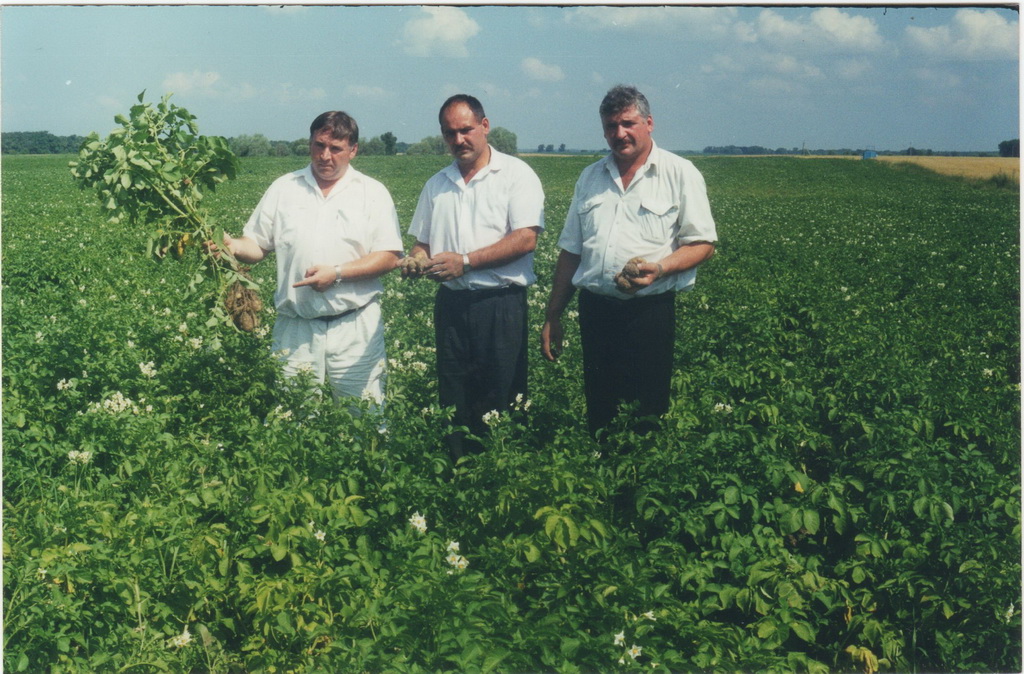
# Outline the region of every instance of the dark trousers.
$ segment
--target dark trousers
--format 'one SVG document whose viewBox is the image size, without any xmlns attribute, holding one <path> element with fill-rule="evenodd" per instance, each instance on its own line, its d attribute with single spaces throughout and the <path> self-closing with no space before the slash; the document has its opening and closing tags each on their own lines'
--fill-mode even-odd
<svg viewBox="0 0 1024 674">
<path fill-rule="evenodd" d="M 519 394 L 527 395 L 527 296 L 525 287 L 517 286 L 491 290 L 451 290 L 441 285 L 435 299 L 434 316 L 439 384 L 439 401 L 442 407 L 455 406 L 454 424 L 467 426 L 474 435 L 483 436 L 488 428 L 481 417 L 494 409 L 504 414 Z M 481 449 L 479 443 L 467 440 L 462 433 L 455 433 L 445 438 L 453 459 Z"/>
<path fill-rule="evenodd" d="M 675 313 L 674 292 L 623 300 L 606 297 L 582 290 L 579 299 L 580 326 L 583 355 L 584 384 L 590 433 L 594 436 L 614 419 L 623 403 L 638 403 L 637 416 L 660 415 L 668 411 L 675 339 Z M 636 429 L 643 432 L 653 427 L 652 423 L 641 424 Z"/>
</svg>

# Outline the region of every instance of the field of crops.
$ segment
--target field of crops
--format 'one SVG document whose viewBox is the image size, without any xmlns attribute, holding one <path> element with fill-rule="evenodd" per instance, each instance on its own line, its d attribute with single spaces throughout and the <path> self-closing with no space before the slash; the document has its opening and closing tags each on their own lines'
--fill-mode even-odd
<svg viewBox="0 0 1024 674">
<path fill-rule="evenodd" d="M 1019 194 L 868 161 L 701 158 L 721 239 L 718 255 L 701 269 L 696 290 L 678 298 L 679 332 L 673 403 L 659 431 L 640 437 L 623 430 L 599 448 L 586 433 L 577 332 L 557 365 L 531 352 L 530 396 L 493 420 L 487 453 L 468 459 L 448 482 L 442 442 L 447 414 L 437 407 L 431 328 L 433 285 L 388 276 L 384 299 L 390 367 L 386 428 L 280 377 L 266 330 L 242 334 L 213 321 L 201 295 L 188 293 L 199 258 L 156 262 L 145 255 L 145 234 L 103 220 L 93 194 L 75 189 L 64 157 L 3 157 L 3 669 L 13 672 L 420 672 L 789 671 L 1016 672 L 1021 663 Z M 546 191 L 548 226 L 536 258 L 540 282 L 531 292 L 532 323 L 537 335 L 573 183 L 589 157 L 531 157 Z M 217 223 L 236 234 L 272 179 L 304 162 L 292 159 L 243 159 L 241 174 L 205 200 Z M 439 157 L 370 157 L 355 164 L 390 187 L 405 229 L 424 180 L 447 160 Z M 268 306 L 273 287 L 273 263 L 253 268 Z"/>
</svg>

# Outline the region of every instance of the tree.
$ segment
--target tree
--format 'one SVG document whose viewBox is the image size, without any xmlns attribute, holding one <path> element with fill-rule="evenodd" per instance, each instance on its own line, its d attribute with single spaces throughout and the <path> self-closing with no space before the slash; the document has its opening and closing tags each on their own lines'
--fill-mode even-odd
<svg viewBox="0 0 1024 674">
<path fill-rule="evenodd" d="M 381 137 L 377 136 L 359 144 L 359 154 L 367 156 L 380 155 L 384 155 L 386 146 Z"/>
<path fill-rule="evenodd" d="M 253 135 L 243 135 L 231 138 L 228 141 L 229 147 L 234 154 L 239 157 L 260 156 L 267 156 L 271 154 L 271 145 L 269 140 L 261 134 L 255 134 Z"/>
<path fill-rule="evenodd" d="M 998 147 L 1000 156 L 1003 157 L 1020 157 L 1019 144 L 1019 139 L 1013 139 L 1000 142 Z"/>
<path fill-rule="evenodd" d="M 492 127 L 488 137 L 489 143 L 497 150 L 506 154 L 515 155 L 518 153 L 517 140 L 516 134 L 502 127 Z"/>
<path fill-rule="evenodd" d="M 566 150 L 566 146 L 564 143 L 560 143 L 558 151 L 563 154 Z"/>
<path fill-rule="evenodd" d="M 444 155 L 447 151 L 447 146 L 441 135 L 427 137 L 407 148 L 406 153 L 412 154 Z"/>
<path fill-rule="evenodd" d="M 78 152 L 85 138 L 76 135 L 68 136 L 56 136 L 47 131 L 39 131 L 37 132 L 4 132 L 0 138 L 3 154 L 65 154 Z"/>
<path fill-rule="evenodd" d="M 539 153 L 543 153 L 545 149 L 545 145 L 542 143 L 538 145 L 537 152 Z"/>
<path fill-rule="evenodd" d="M 293 154 L 292 148 L 292 144 L 286 141 L 271 141 L 271 153 L 275 156 L 289 156 Z"/>
<path fill-rule="evenodd" d="M 397 137 L 390 131 L 381 135 L 380 138 L 384 146 L 383 154 L 390 156 L 396 154 Z"/>
</svg>

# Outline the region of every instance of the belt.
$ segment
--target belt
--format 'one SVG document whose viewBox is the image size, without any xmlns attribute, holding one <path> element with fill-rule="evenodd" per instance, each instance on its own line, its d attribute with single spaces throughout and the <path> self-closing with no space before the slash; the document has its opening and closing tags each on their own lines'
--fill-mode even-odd
<svg viewBox="0 0 1024 674">
<path fill-rule="evenodd" d="M 490 288 L 468 289 L 454 290 L 443 285 L 440 285 L 438 291 L 456 297 L 467 299 L 481 299 L 505 295 L 522 293 L 526 291 L 526 287 L 518 284 L 510 284 L 512 285 Z"/>
<path fill-rule="evenodd" d="M 317 316 L 312 320 L 318 320 L 324 322 L 329 322 L 340 319 L 358 312 L 365 308 L 370 304 L 368 302 L 367 304 L 338 314 L 326 316 Z"/>
<path fill-rule="evenodd" d="M 643 304 L 673 303 L 676 295 L 676 291 L 668 291 L 651 295 L 647 295 L 636 297 L 624 298 L 614 297 L 609 295 L 605 295 L 583 288 L 579 294 L 586 295 L 590 297 L 592 301 L 605 303 L 606 305 L 617 306 L 631 306 L 636 307 Z"/>
</svg>

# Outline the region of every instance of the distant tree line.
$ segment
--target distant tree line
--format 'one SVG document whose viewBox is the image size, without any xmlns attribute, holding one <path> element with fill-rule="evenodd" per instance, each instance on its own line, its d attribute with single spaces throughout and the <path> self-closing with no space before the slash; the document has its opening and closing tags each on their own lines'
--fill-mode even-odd
<svg viewBox="0 0 1024 674">
<path fill-rule="evenodd" d="M 7 154 L 77 154 L 85 138 L 80 136 L 56 136 L 48 132 L 10 132 L 2 134 L 2 153 Z M 309 153 L 308 137 L 291 141 L 271 140 L 262 134 L 243 135 L 227 138 L 230 149 L 239 157 L 278 156 L 303 156 Z M 411 145 L 398 140 L 394 133 L 389 131 L 377 136 L 361 140 L 359 144 L 359 155 L 425 154 L 444 155 L 449 151 L 441 136 L 431 136 Z M 516 134 L 502 127 L 491 127 L 488 142 L 501 152 L 514 155 L 518 152 Z"/>
<path fill-rule="evenodd" d="M 57 136 L 47 131 L 34 131 L 32 132 L 11 132 L 0 134 L 0 150 L 4 154 L 77 154 L 82 143 L 85 139 L 81 136 L 74 135 L 68 136 Z"/>
<path fill-rule="evenodd" d="M 77 135 L 57 136 L 47 131 L 7 132 L 0 135 L 3 154 L 76 154 L 85 138 Z M 359 154 L 364 155 L 380 155 L 413 154 L 444 155 L 449 151 L 441 135 L 431 136 L 411 144 L 399 141 L 393 132 L 388 132 L 360 141 Z M 229 148 L 239 157 L 271 156 L 305 156 L 308 152 L 308 138 L 302 138 L 292 141 L 270 140 L 261 134 L 228 137 Z M 701 153 L 712 155 L 862 155 L 866 149 L 829 149 L 781 148 L 771 149 L 760 146 L 727 146 L 706 146 Z M 993 156 L 996 152 L 941 152 L 910 147 L 903 150 L 871 150 L 880 155 L 904 156 Z M 499 151 L 513 155 L 518 153 L 516 134 L 502 127 L 491 127 L 489 142 Z M 1001 141 L 998 145 L 998 156 L 1019 158 L 1019 139 Z M 556 151 L 554 144 L 538 144 L 536 152 L 551 153 Z M 562 142 L 556 152 L 565 153 L 566 147 Z M 683 154 L 699 154 L 687 151 Z"/>
<path fill-rule="evenodd" d="M 869 150 L 844 148 L 832 149 L 781 148 L 771 149 L 760 146 L 744 146 L 729 145 L 725 146 L 706 146 L 701 153 L 709 155 L 799 155 L 822 156 L 860 156 Z M 901 150 L 871 150 L 879 155 L 892 156 L 993 156 L 994 152 L 935 151 L 931 149 L 920 149 L 912 146 Z M 999 152 L 1001 156 L 1019 156 L 1019 145 L 1013 146 L 1018 153 L 1014 155 L 1003 154 L 1005 145 L 1019 141 L 1005 141 L 999 144 Z"/>
</svg>

